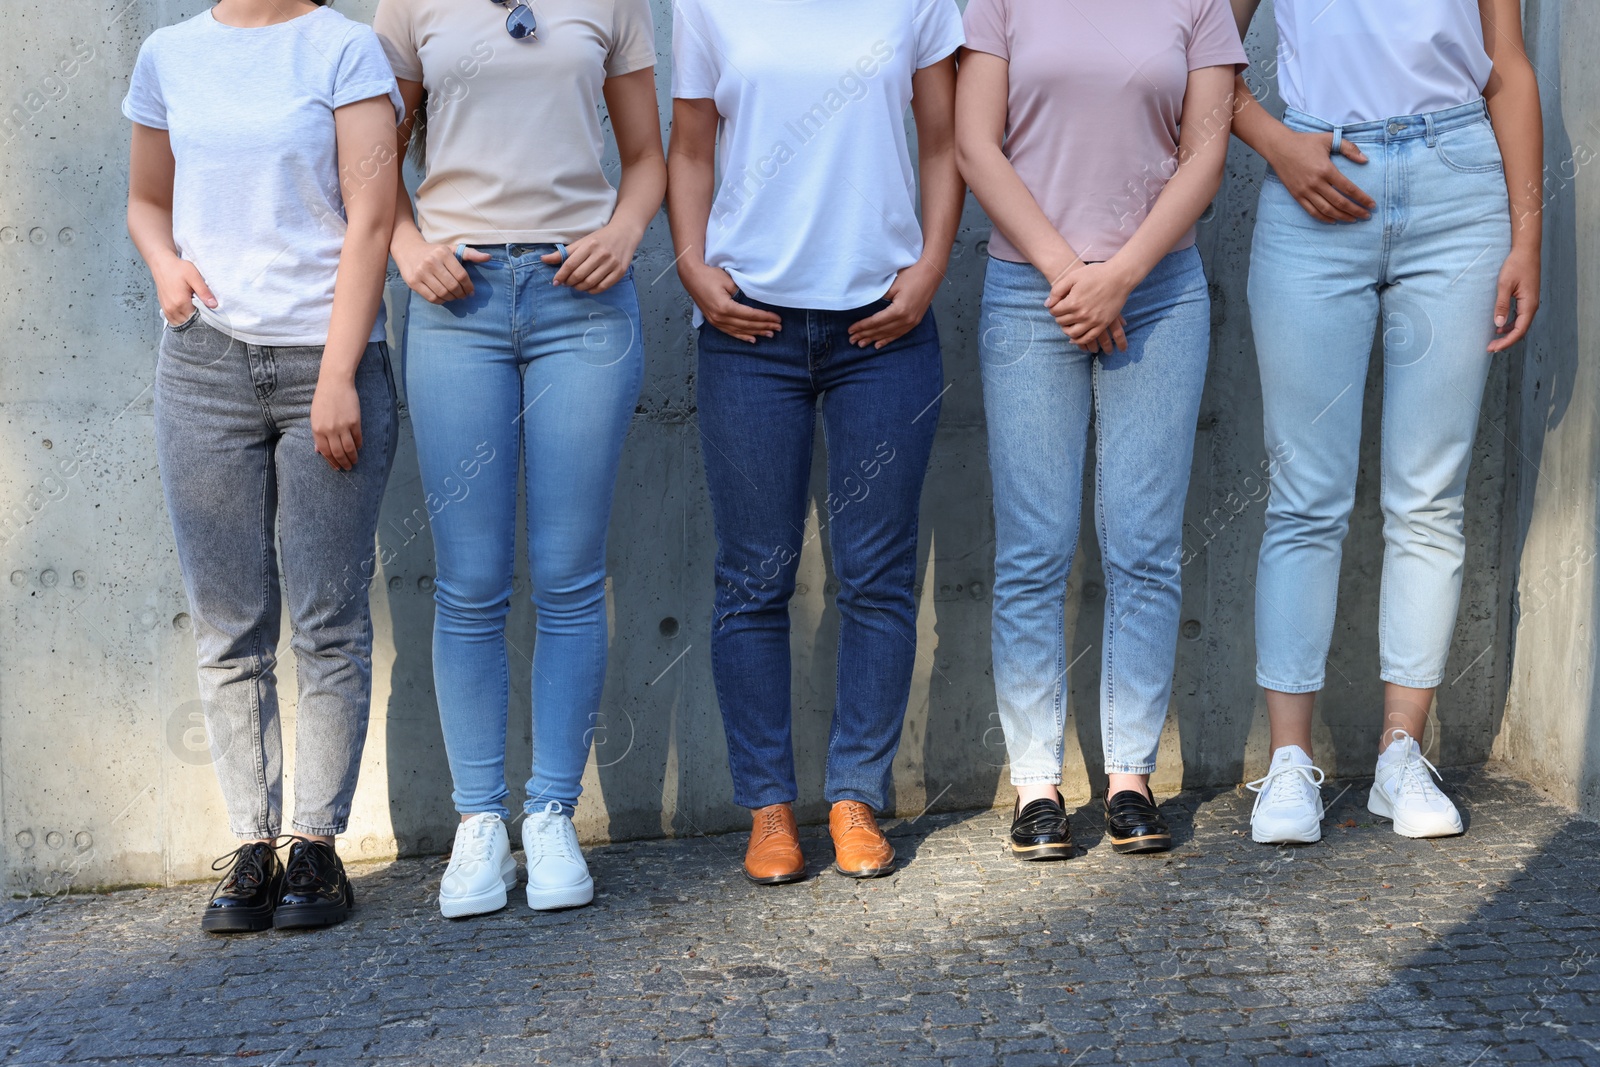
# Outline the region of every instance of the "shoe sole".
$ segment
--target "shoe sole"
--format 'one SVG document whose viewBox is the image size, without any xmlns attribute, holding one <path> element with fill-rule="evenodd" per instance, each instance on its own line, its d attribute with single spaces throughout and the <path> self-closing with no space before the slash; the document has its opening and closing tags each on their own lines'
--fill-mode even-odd
<svg viewBox="0 0 1600 1067">
<path fill-rule="evenodd" d="M 1110 838 L 1113 849 L 1118 854 L 1135 854 L 1165 852 L 1172 848 L 1172 841 L 1170 835 L 1143 835 L 1135 837 L 1121 839 Z"/>
<path fill-rule="evenodd" d="M 270 904 L 260 909 L 242 909 L 208 910 L 202 915 L 202 930 L 207 933 L 222 934 L 263 932 L 274 927 L 274 909 Z"/>
<path fill-rule="evenodd" d="M 546 890 L 537 890 L 530 886 L 526 892 L 528 905 L 531 909 L 540 911 L 555 910 L 585 906 L 593 901 L 593 882 L 591 877 L 586 883 L 575 886 Z"/>
<path fill-rule="evenodd" d="M 768 885 L 791 884 L 804 880 L 807 873 L 803 870 L 774 876 L 758 877 L 750 874 L 747 870 L 743 872 L 747 880 L 754 884 L 761 885 Z"/>
<path fill-rule="evenodd" d="M 1319 842 L 1322 837 L 1320 819 L 1314 825 L 1282 830 L 1275 833 L 1263 833 L 1258 830 L 1252 822 L 1252 841 L 1261 844 L 1310 844 Z"/>
<path fill-rule="evenodd" d="M 1395 818 L 1392 806 L 1375 789 L 1369 792 L 1368 810 L 1371 814 L 1390 821 L 1396 834 L 1409 839 L 1426 839 L 1457 836 L 1464 834 L 1464 828 L 1458 816 L 1453 824 L 1448 824 L 1438 827 L 1419 828 Z"/>
<path fill-rule="evenodd" d="M 446 918 L 462 918 L 495 912 L 507 907 L 509 890 L 515 887 L 518 879 L 516 862 L 511 859 L 509 869 L 502 872 L 502 886 L 497 890 L 492 889 L 479 894 L 453 898 L 440 894 L 439 905 L 442 916 Z"/>
<path fill-rule="evenodd" d="M 856 879 L 870 879 L 884 876 L 893 872 L 895 868 L 892 858 L 889 865 L 881 867 L 865 868 L 854 870 L 845 869 L 836 862 L 832 867 L 836 872 L 845 877 Z"/>
<path fill-rule="evenodd" d="M 1062 860 L 1072 857 L 1074 849 L 1072 843 L 1059 844 L 1055 843 L 1024 846 L 1008 843 L 1009 850 L 1013 856 L 1022 861 L 1039 861 Z"/>
</svg>

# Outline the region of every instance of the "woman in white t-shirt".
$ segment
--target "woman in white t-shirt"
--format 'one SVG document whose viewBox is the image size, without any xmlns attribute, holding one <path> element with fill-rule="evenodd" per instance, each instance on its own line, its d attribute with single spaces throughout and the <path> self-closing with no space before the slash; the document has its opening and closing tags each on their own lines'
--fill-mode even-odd
<svg viewBox="0 0 1600 1067">
<path fill-rule="evenodd" d="M 1379 613 L 1379 659 L 1385 694 L 1379 757 L 1367 807 L 1408 838 L 1460 834 L 1459 812 L 1437 786 L 1419 744 L 1450 652 L 1464 559 L 1463 501 L 1483 390 L 1491 360 L 1523 338 L 1537 308 L 1540 277 L 1542 132 L 1537 83 L 1522 44 L 1520 0 L 1275 0 L 1279 44 L 1278 89 L 1289 106 L 1281 123 L 1258 104 L 1241 81 L 1234 132 L 1271 164 L 1260 195 L 1248 295 L 1263 389 L 1265 439 L 1274 466 L 1256 583 L 1257 681 L 1265 691 L 1273 754 L 1251 819 L 1256 842 L 1316 842 L 1323 810 L 1311 748 L 1313 700 L 1322 686 L 1334 626 L 1342 543 L 1347 534 L 1360 462 L 1364 386 L 1380 315 L 1384 350 L 1381 485 L 1385 545 Z M 1259 0 L 1233 0 L 1242 35 Z"/>
<path fill-rule="evenodd" d="M 154 389 L 156 442 L 164 492 L 191 608 L 200 662 L 199 682 L 212 756 L 239 848 L 217 864 L 228 869 L 203 914 L 202 929 L 217 933 L 328 925 L 345 919 L 354 901 L 332 841 L 347 828 L 369 716 L 372 630 L 368 602 L 376 522 L 397 439 L 396 403 L 382 316 L 382 292 L 394 206 L 394 133 L 401 99 L 372 30 L 308 0 L 224 0 L 194 18 L 153 32 L 141 48 L 122 109 L 133 124 L 127 227 L 152 274 L 164 323 Z M 292 619 L 298 697 L 292 835 L 286 864 L 276 858 L 282 816 L 283 758 L 275 667 L 284 593 Z"/>
<path fill-rule="evenodd" d="M 641 387 L 644 354 L 631 257 L 662 200 L 666 179 L 654 82 L 654 36 L 648 0 L 567 0 L 552 6 L 455 0 L 381 0 L 375 20 L 411 115 L 425 120 L 423 178 L 414 199 L 402 189 L 391 251 L 411 293 L 404 350 L 405 384 L 435 549 L 434 685 L 460 822 L 438 899 L 443 915 L 457 917 L 497 910 L 517 880 L 507 832 L 506 760 L 509 671 L 505 626 L 512 596 L 520 465 L 537 629 L 531 673 L 533 762 L 522 807 L 529 907 L 548 909 L 588 904 L 594 889 L 571 822 L 598 719 L 607 658 L 606 536 L 621 453 Z M 604 174 L 603 98 L 622 164 L 618 188 Z"/>
<path fill-rule="evenodd" d="M 803 545 L 817 403 L 826 429 L 829 491 L 821 519 L 832 543 L 840 620 L 837 684 L 825 788 L 838 871 L 854 878 L 889 873 L 895 856 L 873 815 L 884 808 L 908 697 L 916 646 L 914 584 L 919 500 L 943 388 L 939 342 L 930 304 L 942 279 L 961 209 L 962 190 L 953 152 L 954 53 L 963 38 L 955 0 L 678 0 L 674 8 L 670 215 L 680 278 L 696 306 L 698 415 L 717 540 L 712 667 L 727 738 L 735 801 L 754 813 L 744 873 L 758 883 L 793 882 L 806 874 L 791 806 L 797 796 L 792 746 L 788 606 Z M 916 119 L 921 180 L 922 224 L 905 122 L 908 104 Z"/>
</svg>

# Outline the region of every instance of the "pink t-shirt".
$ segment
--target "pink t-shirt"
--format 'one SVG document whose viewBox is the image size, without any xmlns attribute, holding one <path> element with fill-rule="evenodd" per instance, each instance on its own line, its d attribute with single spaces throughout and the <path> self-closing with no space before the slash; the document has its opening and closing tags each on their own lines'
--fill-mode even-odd
<svg viewBox="0 0 1600 1067">
<path fill-rule="evenodd" d="M 1189 71 L 1210 66 L 1244 66 L 1247 61 L 1229 5 L 1221 0 L 1076 0 L 971 0 L 964 17 L 966 48 L 995 55 L 1009 62 L 1008 109 L 1004 152 L 1046 216 L 1086 262 L 1109 259 L 1128 241 L 1175 170 L 1181 115 Z M 991 256 L 1023 263 L 1026 258 L 997 229 L 990 240 Z M 1180 250 L 1194 244 L 1193 230 L 1173 247 Z"/>
</svg>

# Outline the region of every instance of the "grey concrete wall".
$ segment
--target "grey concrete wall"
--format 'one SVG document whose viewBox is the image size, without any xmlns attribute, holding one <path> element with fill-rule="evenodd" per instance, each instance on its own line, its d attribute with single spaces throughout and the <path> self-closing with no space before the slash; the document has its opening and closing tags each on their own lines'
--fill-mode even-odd
<svg viewBox="0 0 1600 1067">
<path fill-rule="evenodd" d="M 1528 37 L 1544 90 L 1546 146 L 1544 301 L 1515 384 L 1515 506 L 1506 540 L 1520 563 L 1516 593 L 1514 648 L 1504 729 L 1496 741 L 1495 753 L 1563 801 L 1600 818 L 1600 693 L 1595 685 L 1598 613 L 1596 555 L 1600 550 L 1600 501 L 1595 488 L 1600 469 L 1600 318 L 1600 178 L 1600 72 L 1593 61 L 1600 47 L 1600 9 L 1582 0 L 1528 0 Z"/>
<path fill-rule="evenodd" d="M 128 128 L 116 111 L 139 43 L 150 30 L 201 10 L 202 0 L 134 0 L 102 8 L 35 8 L 8 15 L 0 46 L 0 101 L 9 109 L 0 164 L 0 629 L 0 882 L 11 891 L 40 891 L 193 878 L 230 846 L 199 720 L 192 634 L 161 498 L 152 442 L 150 391 L 159 326 L 148 280 L 122 227 Z M 712 537 L 695 427 L 693 340 L 663 221 L 656 222 L 638 259 L 650 367 L 626 452 L 611 539 L 612 664 L 579 826 L 586 840 L 721 831 L 748 825 L 733 804 L 707 655 Z M 1260 161 L 1236 144 L 1224 190 L 1200 232 L 1215 301 L 1213 362 L 1193 467 L 1183 641 L 1156 787 L 1227 785 L 1262 771 L 1266 722 L 1253 681 L 1253 568 L 1262 519 L 1260 396 L 1243 294 Z M 987 225 L 971 202 L 937 306 L 949 386 L 925 496 L 919 564 L 919 657 L 895 785 L 899 813 L 989 805 L 1005 793 L 1005 753 L 995 713 L 988 642 L 993 539 L 975 339 Z M 444 850 L 454 818 L 431 686 L 429 645 L 433 559 L 410 437 L 403 441 L 379 536 L 392 560 L 372 589 L 378 633 L 375 712 L 346 852 L 357 858 Z M 1499 728 L 1505 675 L 1506 382 L 1503 365 L 1488 388 L 1471 492 L 1467 589 L 1432 749 L 1443 764 L 1480 762 Z M 1368 774 L 1379 716 L 1375 629 L 1380 518 L 1376 504 L 1376 372 L 1365 397 L 1370 439 L 1345 568 L 1335 649 L 1316 729 L 1321 762 L 1333 773 Z M 795 718 L 803 818 L 817 820 L 837 629 L 824 537 L 807 546 L 794 613 Z M 1076 571 L 1067 611 L 1074 666 L 1065 791 L 1082 800 L 1101 779 L 1097 697 L 1102 588 L 1093 541 Z M 513 610 L 509 638 L 516 672 L 509 761 L 515 801 L 529 761 L 526 676 L 533 618 L 525 599 Z M 667 3 L 657 0 L 660 85 L 667 105 Z M 1262 61 L 1271 56 L 1270 19 L 1251 45 Z M 368 18 L 375 3 L 344 0 L 345 13 Z M 284 660 L 287 719 L 293 720 L 292 666 Z"/>
</svg>

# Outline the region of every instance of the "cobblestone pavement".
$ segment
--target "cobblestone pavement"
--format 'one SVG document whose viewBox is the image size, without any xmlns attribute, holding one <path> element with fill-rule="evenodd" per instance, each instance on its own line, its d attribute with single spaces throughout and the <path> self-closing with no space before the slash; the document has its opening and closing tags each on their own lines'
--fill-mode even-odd
<svg viewBox="0 0 1600 1067">
<path fill-rule="evenodd" d="M 1065 863 L 1022 865 L 1001 853 L 1002 812 L 926 816 L 890 830 L 905 865 L 888 879 L 854 883 L 824 868 L 832 854 L 820 829 L 806 832 L 814 878 L 793 887 L 753 887 L 739 875 L 740 837 L 618 844 L 589 852 L 600 894 L 589 909 L 534 915 L 519 898 L 498 915 L 456 922 L 439 919 L 432 901 L 441 859 L 354 866 L 358 917 L 333 931 L 212 938 L 197 933 L 198 886 L 0 904 L 0 1060 L 21 1063 L 439 1064 L 584 1063 L 672 1067 L 706 1064 L 1399 1064 L 1600 1063 L 1600 829 L 1488 770 L 1448 776 L 1470 822 L 1464 839 L 1404 841 L 1365 813 L 1366 783 L 1331 783 L 1328 830 L 1321 845 L 1278 850 L 1249 842 L 1247 793 L 1187 793 L 1166 804 L 1180 843 L 1167 857 L 1116 857 L 1087 811 L 1073 817 L 1085 853 Z"/>
</svg>

